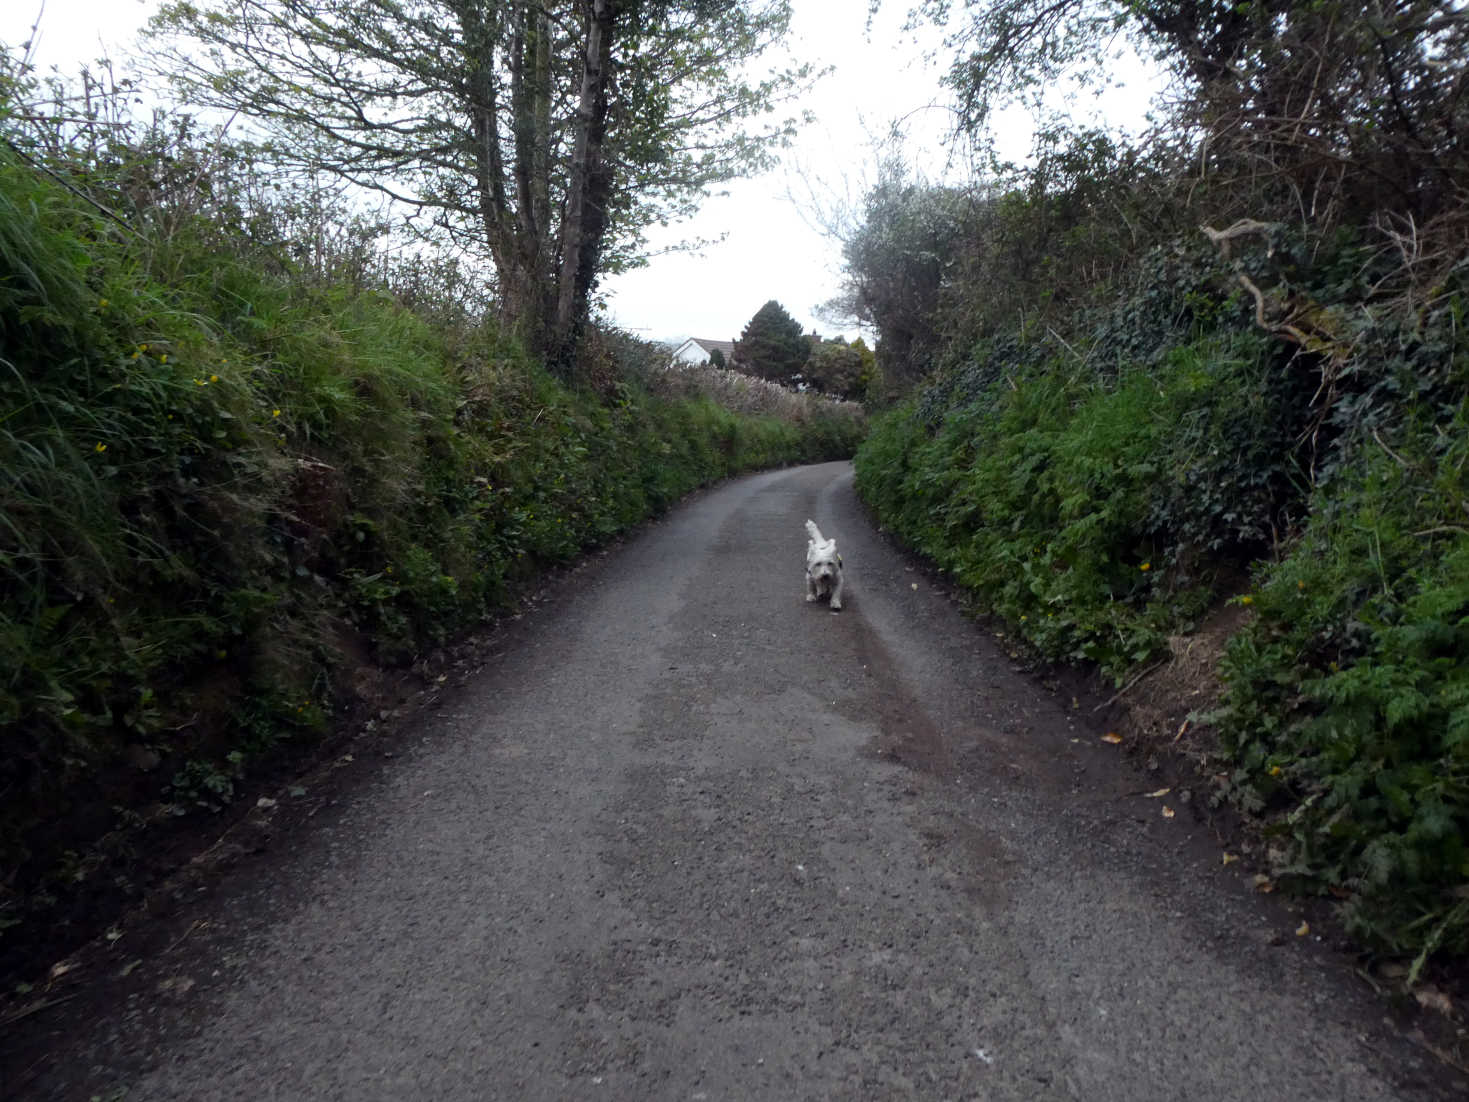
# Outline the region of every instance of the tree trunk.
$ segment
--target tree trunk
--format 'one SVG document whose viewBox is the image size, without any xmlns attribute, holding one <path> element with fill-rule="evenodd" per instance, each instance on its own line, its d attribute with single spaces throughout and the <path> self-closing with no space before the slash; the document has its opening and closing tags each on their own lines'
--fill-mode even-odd
<svg viewBox="0 0 1469 1102">
<path fill-rule="evenodd" d="M 617 0 L 591 0 L 566 207 L 562 227 L 561 258 L 554 333 L 553 368 L 566 378 L 570 378 L 579 337 L 586 318 L 588 301 L 607 224 L 606 205 L 612 179 L 602 159 L 608 108 L 607 92 L 611 74 L 610 60 Z"/>
<path fill-rule="evenodd" d="M 521 282 L 535 301 L 520 306 L 531 309 L 534 328 L 532 347 L 546 351 L 545 324 L 554 292 L 550 272 L 549 148 L 551 143 L 550 122 L 550 24 L 545 12 L 537 5 L 527 4 L 517 17 L 510 52 L 512 92 L 511 96 L 516 196 L 516 226 L 515 257 Z"/>
<path fill-rule="evenodd" d="M 469 109 L 475 156 L 475 183 L 481 221 L 499 282 L 499 305 L 502 319 L 520 333 L 533 348 L 544 346 L 547 312 L 545 306 L 545 271 L 527 263 L 524 234 L 517 232 L 516 216 L 507 194 L 507 176 L 500 141 L 500 88 L 495 66 L 500 29 L 493 14 L 487 19 L 482 4 L 473 0 L 456 6 L 471 67 L 469 78 Z M 512 86 L 512 104 L 517 89 Z"/>
</svg>

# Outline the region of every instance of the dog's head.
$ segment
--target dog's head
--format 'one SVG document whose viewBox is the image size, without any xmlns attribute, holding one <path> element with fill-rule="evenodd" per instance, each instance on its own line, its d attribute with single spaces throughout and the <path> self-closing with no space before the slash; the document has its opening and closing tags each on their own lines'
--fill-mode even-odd
<svg viewBox="0 0 1469 1102">
<path fill-rule="evenodd" d="M 813 578 L 820 581 L 829 581 L 837 577 L 838 565 L 834 559 L 817 559 L 808 565 L 808 571 Z"/>
<path fill-rule="evenodd" d="M 819 545 L 813 544 L 808 548 L 807 565 L 808 575 L 814 580 L 820 582 L 831 582 L 837 578 L 841 569 L 841 557 L 837 554 L 835 540 L 826 540 Z"/>
</svg>

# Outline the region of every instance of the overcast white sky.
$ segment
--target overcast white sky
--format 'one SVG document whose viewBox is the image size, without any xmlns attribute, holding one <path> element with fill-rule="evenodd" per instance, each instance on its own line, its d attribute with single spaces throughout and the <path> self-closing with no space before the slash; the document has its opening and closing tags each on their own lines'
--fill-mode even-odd
<svg viewBox="0 0 1469 1102">
<path fill-rule="evenodd" d="M 873 174 L 872 137 L 885 134 L 891 121 L 903 119 L 909 164 L 934 179 L 944 175 L 949 161 L 942 140 L 950 121 L 939 82 L 943 61 L 927 62 L 924 49 L 938 44 L 934 31 L 922 46 L 900 31 L 910 0 L 888 0 L 867 31 L 867 0 L 797 0 L 789 51 L 796 58 L 835 68 L 801 105 L 817 115 L 773 174 L 729 183 L 726 195 L 709 198 L 696 219 L 664 231 L 650 243 L 660 250 L 688 239 L 724 239 L 697 252 L 658 255 L 644 268 L 607 281 L 602 288 L 613 321 L 648 338 L 678 340 L 691 336 L 732 340 L 764 302 L 775 298 L 805 327 L 830 336 L 835 327 L 816 319 L 813 308 L 834 295 L 840 285 L 840 245 L 815 229 L 816 218 L 789 197 L 846 191 L 854 201 Z M 106 53 L 125 74 L 135 53 L 134 34 L 157 6 L 157 0 L 47 0 L 36 51 L 37 64 L 71 74 L 83 63 Z M 10 0 L 0 4 L 0 40 L 13 46 L 25 40 L 41 0 Z M 1003 119 L 999 142 L 1010 156 L 1021 156 L 1029 149 L 1029 120 L 1016 112 Z M 1139 89 L 1128 89 L 1109 104 L 1111 115 L 1140 116 Z"/>
</svg>

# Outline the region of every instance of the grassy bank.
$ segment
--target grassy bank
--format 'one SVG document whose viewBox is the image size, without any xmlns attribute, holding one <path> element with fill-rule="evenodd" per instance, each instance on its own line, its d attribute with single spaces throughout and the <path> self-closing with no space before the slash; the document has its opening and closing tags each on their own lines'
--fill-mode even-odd
<svg viewBox="0 0 1469 1102">
<path fill-rule="evenodd" d="M 1462 956 L 1469 948 L 1469 480 L 1469 351 L 1462 334 L 1462 291 L 1443 286 L 1434 305 L 1409 317 L 1372 316 L 1345 299 L 1335 274 L 1356 268 L 1366 283 L 1373 258 L 1364 251 L 1325 256 L 1296 279 L 1327 317 L 1354 318 L 1309 353 L 1260 330 L 1230 268 L 1208 260 L 1163 262 L 1118 306 L 1074 318 L 1072 331 L 982 343 L 909 400 L 879 417 L 857 457 L 857 486 L 884 525 L 935 561 L 1044 657 L 1094 664 L 1118 686 L 1168 653 L 1167 636 L 1188 630 L 1221 601 L 1234 600 L 1253 612 L 1223 659 L 1224 703 L 1212 717 L 1224 797 L 1256 818 L 1275 884 L 1339 901 L 1350 930 L 1370 949 L 1418 958 Z"/>
<path fill-rule="evenodd" d="M 718 402 L 719 389 L 662 377 L 658 349 L 612 333 L 588 341 L 577 388 L 562 386 L 463 300 L 450 282 L 377 275 L 360 239 L 343 245 L 299 235 L 292 194 L 264 205 L 247 201 L 251 166 L 205 168 L 173 138 L 162 157 L 145 143 L 99 156 L 74 149 L 0 151 L 0 784 L 0 956 L 12 967 L 21 926 L 63 928 L 90 901 L 135 896 L 127 864 L 152 822 L 224 807 L 258 760 L 320 738 L 351 700 L 350 678 L 360 663 L 404 664 L 499 611 L 526 580 L 666 508 L 690 490 L 744 470 L 851 455 L 865 428 L 857 407 L 797 397 Z"/>
</svg>

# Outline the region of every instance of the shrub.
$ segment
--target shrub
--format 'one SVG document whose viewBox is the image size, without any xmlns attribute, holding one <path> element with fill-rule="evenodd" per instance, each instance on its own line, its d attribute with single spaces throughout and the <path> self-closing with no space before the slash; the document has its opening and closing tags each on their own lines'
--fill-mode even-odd
<svg viewBox="0 0 1469 1102">
<path fill-rule="evenodd" d="M 1221 570 L 1264 541 L 1288 484 L 1275 448 L 1280 428 L 1265 399 L 1276 366 L 1265 343 L 1247 333 L 1182 345 L 1157 366 L 1125 368 L 1105 380 L 1076 370 L 1074 360 L 990 367 L 1002 378 L 977 391 L 961 390 L 930 432 L 918 401 L 879 417 L 857 458 L 858 487 L 886 525 L 931 557 L 1049 657 L 1097 662 L 1114 679 L 1160 652 L 1165 635 L 1198 612 L 1212 594 Z M 1216 497 L 1196 491 L 1219 471 L 1230 475 Z M 1253 496 L 1225 497 L 1236 483 L 1251 488 Z"/>
<path fill-rule="evenodd" d="M 1302 889 L 1346 898 L 1350 927 L 1369 945 L 1395 952 L 1469 951 L 1469 848 L 1469 533 L 1461 524 L 1469 491 L 1463 471 L 1469 460 L 1469 420 L 1463 405 L 1446 425 L 1403 425 L 1389 444 L 1370 433 L 1358 441 L 1329 484 L 1318 490 L 1305 532 L 1284 558 L 1261 566 L 1251 600 L 1258 616 L 1231 644 L 1224 664 L 1229 690 L 1217 718 L 1232 766 L 1231 785 L 1237 800 L 1268 817 L 1277 840 L 1277 874 Z"/>
</svg>

